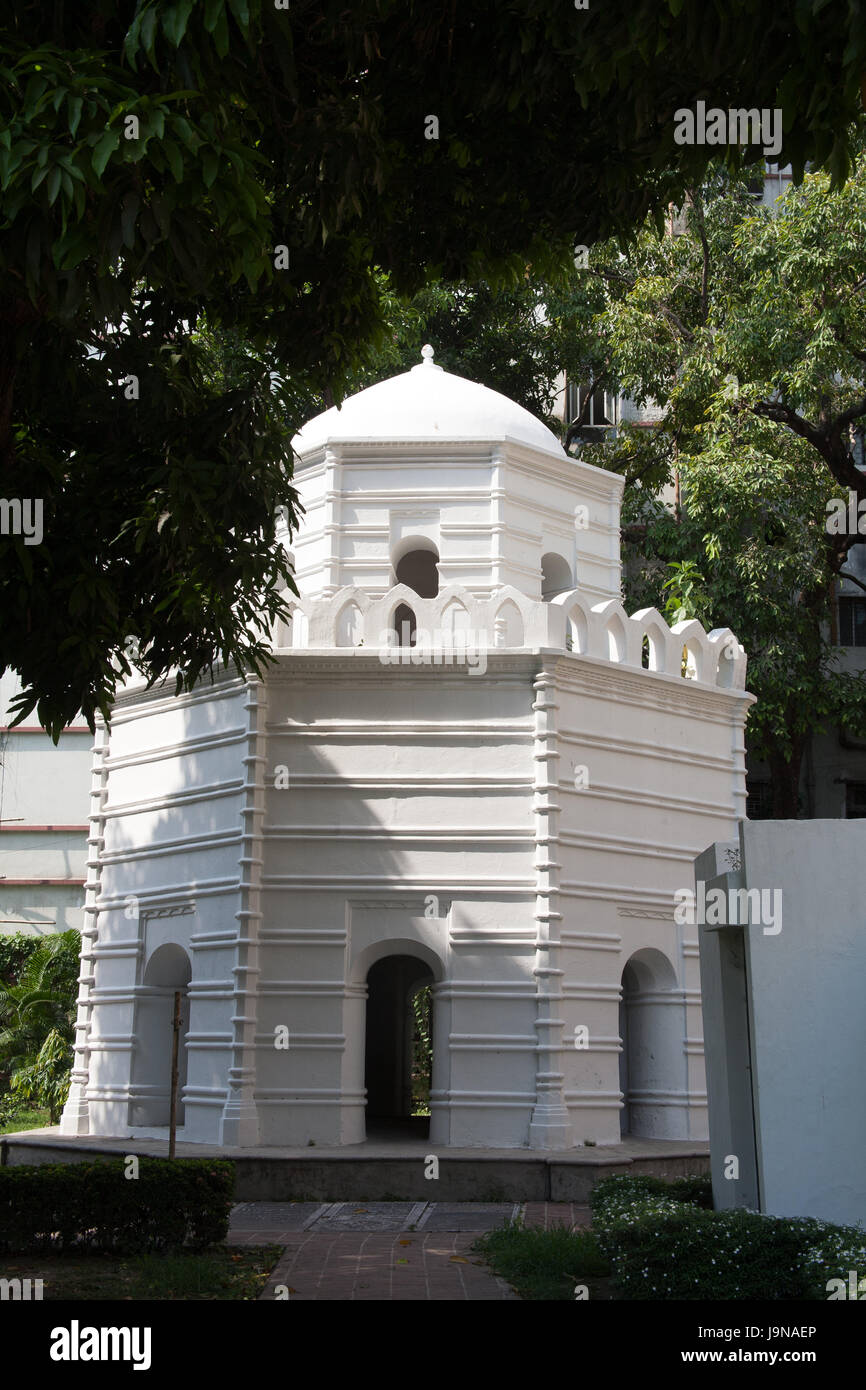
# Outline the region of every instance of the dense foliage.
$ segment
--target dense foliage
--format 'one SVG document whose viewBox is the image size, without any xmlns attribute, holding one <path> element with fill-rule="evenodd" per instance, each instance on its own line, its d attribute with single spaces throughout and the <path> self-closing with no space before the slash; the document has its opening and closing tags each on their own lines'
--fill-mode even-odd
<svg viewBox="0 0 866 1390">
<path fill-rule="evenodd" d="M 11 937 L 12 944 L 4 953 L 9 961 L 8 976 L 0 971 L 0 1084 L 0 1098 L 6 1116 L 28 1104 L 49 1109 L 51 1123 L 57 1123 L 68 1093 L 73 1056 L 74 1028 L 78 988 L 80 935 L 75 929 L 34 939 L 34 947 L 25 949 L 21 941 Z"/>
<path fill-rule="evenodd" d="M 380 274 L 413 293 L 431 276 L 516 284 L 529 264 L 538 275 L 569 262 L 574 247 L 628 232 L 700 180 L 713 146 L 676 144 L 674 112 L 699 100 L 783 112 L 783 160 L 817 159 L 843 177 L 866 58 L 866 37 L 856 7 L 746 0 L 672 0 L 578 8 L 521 0 L 507 6 L 371 0 L 353 6 L 308 0 L 76 0 L 3 2 L 0 36 L 0 496 L 42 503 L 41 543 L 27 544 L 23 531 L 0 536 L 0 664 L 21 674 L 20 715 L 36 714 L 55 735 L 80 709 L 91 724 L 134 661 L 152 681 L 172 676 L 180 689 L 221 661 L 261 671 L 269 622 L 281 612 L 292 575 L 273 550 L 275 509 L 282 504 L 295 521 L 289 440 L 316 398 L 339 393 L 383 332 Z M 243 340 L 235 386 L 220 385 L 202 323 Z"/>
</svg>

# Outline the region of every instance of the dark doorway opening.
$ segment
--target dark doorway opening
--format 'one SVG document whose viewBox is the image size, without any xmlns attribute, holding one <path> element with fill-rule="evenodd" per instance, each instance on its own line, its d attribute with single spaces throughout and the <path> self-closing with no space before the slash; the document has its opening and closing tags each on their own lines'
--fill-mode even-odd
<svg viewBox="0 0 866 1390">
<path fill-rule="evenodd" d="M 432 1077 L 432 1011 L 429 988 L 433 981 L 432 971 L 424 962 L 412 956 L 395 954 L 378 961 L 370 968 L 367 978 L 368 993 L 366 1014 L 365 1083 L 367 1094 L 367 1138 L 404 1137 L 427 1138 L 429 1133 L 429 1100 Z"/>
</svg>

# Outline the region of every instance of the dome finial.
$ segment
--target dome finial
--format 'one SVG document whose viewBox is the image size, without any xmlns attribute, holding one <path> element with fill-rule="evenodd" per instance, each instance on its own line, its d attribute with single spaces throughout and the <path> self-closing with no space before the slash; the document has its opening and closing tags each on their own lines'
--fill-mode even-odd
<svg viewBox="0 0 866 1390">
<path fill-rule="evenodd" d="M 429 344 L 425 344 L 421 350 L 421 354 L 423 361 L 423 365 L 434 366 L 433 357 L 434 359 L 434 348 Z"/>
</svg>

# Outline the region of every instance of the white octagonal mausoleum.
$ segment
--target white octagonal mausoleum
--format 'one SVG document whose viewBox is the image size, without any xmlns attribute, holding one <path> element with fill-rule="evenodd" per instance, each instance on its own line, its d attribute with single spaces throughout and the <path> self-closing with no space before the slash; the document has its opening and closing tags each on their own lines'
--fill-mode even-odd
<svg viewBox="0 0 866 1390">
<path fill-rule="evenodd" d="M 164 1134 L 168 1122 L 172 1005 L 182 992 L 179 1138 L 222 1146 L 334 1146 L 363 1142 L 372 1121 L 406 1118 L 412 1095 L 412 995 L 428 985 L 432 1002 L 431 1145 L 557 1149 L 634 1137 L 705 1139 L 707 1129 L 696 928 L 676 923 L 674 893 L 693 884 L 692 861 L 708 842 L 733 839 L 744 808 L 745 657 L 732 633 L 689 622 L 670 627 L 654 608 L 628 616 L 620 601 L 619 520 L 622 478 L 571 458 L 539 420 L 500 394 L 441 370 L 427 348 L 419 367 L 364 391 L 308 423 L 296 438 L 296 482 L 306 514 L 290 545 L 300 596 L 274 635 L 276 661 L 263 681 L 227 670 L 180 698 L 132 682 L 119 697 L 96 751 L 78 1044 L 63 1133 L 131 1137 Z"/>
</svg>

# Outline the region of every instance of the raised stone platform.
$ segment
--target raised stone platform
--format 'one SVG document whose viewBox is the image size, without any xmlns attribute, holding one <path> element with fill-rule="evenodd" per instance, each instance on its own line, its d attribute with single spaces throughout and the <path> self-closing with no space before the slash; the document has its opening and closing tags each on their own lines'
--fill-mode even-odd
<svg viewBox="0 0 866 1390">
<path fill-rule="evenodd" d="M 696 1141 L 645 1140 L 631 1139 L 614 1146 L 561 1151 L 448 1149 L 438 1151 L 425 1139 L 386 1139 L 337 1149 L 227 1148 L 177 1141 L 176 1156 L 233 1160 L 237 1173 L 236 1198 L 239 1202 L 276 1201 L 340 1202 L 345 1201 L 575 1202 L 585 1204 L 595 1183 L 612 1174 L 651 1175 L 669 1178 L 709 1172 L 709 1145 Z M 77 1162 L 133 1154 L 166 1157 L 167 1138 L 108 1139 L 100 1137 L 63 1137 L 56 1127 L 8 1135 L 0 1140 L 0 1162 L 14 1164 Z M 438 1158 L 438 1179 L 424 1176 L 433 1169 L 430 1158 Z"/>
</svg>

